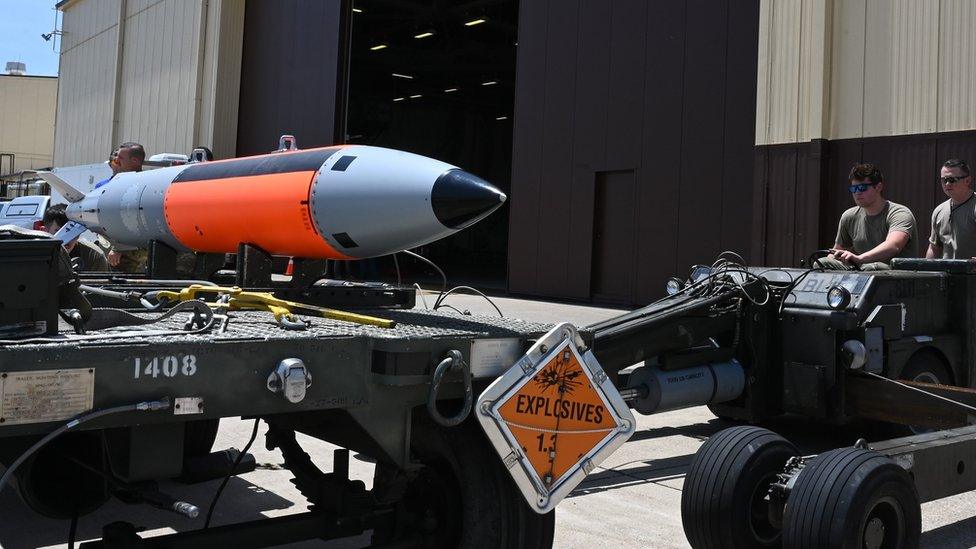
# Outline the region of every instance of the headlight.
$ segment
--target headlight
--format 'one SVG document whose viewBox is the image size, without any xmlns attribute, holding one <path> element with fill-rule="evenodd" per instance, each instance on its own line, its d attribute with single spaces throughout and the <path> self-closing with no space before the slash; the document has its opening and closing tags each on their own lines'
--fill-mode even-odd
<svg viewBox="0 0 976 549">
<path fill-rule="evenodd" d="M 691 269 L 690 279 L 692 283 L 696 283 L 707 278 L 707 277 L 711 275 L 711 267 L 702 265 L 696 265 Z"/>
<path fill-rule="evenodd" d="M 680 292 L 684 287 L 684 282 L 678 278 L 674 277 L 669 279 L 666 283 L 666 293 L 669 295 L 674 295 Z"/>
<path fill-rule="evenodd" d="M 833 309 L 840 310 L 845 308 L 851 303 L 851 293 L 847 288 L 840 286 L 833 286 L 828 290 L 827 297 L 827 305 Z"/>
</svg>

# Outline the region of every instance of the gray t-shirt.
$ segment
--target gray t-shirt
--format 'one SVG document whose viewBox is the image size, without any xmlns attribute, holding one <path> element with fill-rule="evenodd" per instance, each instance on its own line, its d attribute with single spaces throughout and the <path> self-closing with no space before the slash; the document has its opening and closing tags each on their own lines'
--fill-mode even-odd
<svg viewBox="0 0 976 549">
<path fill-rule="evenodd" d="M 951 200 L 947 200 L 936 207 L 932 215 L 931 231 L 929 242 L 934 246 L 942 246 L 942 259 L 969 259 L 976 256 L 976 199 L 976 195 L 972 195 L 968 200 L 958 206 L 952 207 Z"/>
<path fill-rule="evenodd" d="M 909 236 L 909 241 L 896 257 L 918 257 L 918 241 L 915 217 L 907 207 L 893 202 L 889 200 L 883 210 L 876 215 L 868 215 L 864 209 L 858 206 L 850 208 L 843 213 L 841 217 L 835 242 L 859 254 L 869 251 L 884 242 L 890 232 L 897 231 L 906 232 Z"/>
</svg>

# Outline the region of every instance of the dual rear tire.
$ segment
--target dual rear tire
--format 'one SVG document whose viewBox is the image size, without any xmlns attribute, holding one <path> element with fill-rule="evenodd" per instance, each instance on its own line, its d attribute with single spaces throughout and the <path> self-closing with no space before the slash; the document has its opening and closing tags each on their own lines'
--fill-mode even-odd
<svg viewBox="0 0 976 549">
<path fill-rule="evenodd" d="M 787 460 L 799 454 L 794 445 L 773 432 L 757 427 L 742 426 L 724 430 L 710 438 L 696 454 L 686 478 L 682 496 L 682 521 L 686 536 L 692 547 L 712 549 L 766 547 L 797 549 L 900 549 L 918 547 L 921 527 L 920 505 L 915 485 L 908 473 L 889 458 L 865 449 L 845 448 L 828 451 L 810 460 L 799 472 L 787 470 Z M 785 481 L 795 474 L 786 502 L 776 496 L 783 490 L 769 490 L 773 483 Z"/>
<path fill-rule="evenodd" d="M 914 482 L 905 470 L 889 458 L 869 450 L 854 448 L 840 448 L 820 454 L 801 471 L 791 492 L 784 512 L 783 547 L 802 549 L 840 548 L 897 549 L 918 547 L 921 528 L 920 503 Z"/>
</svg>

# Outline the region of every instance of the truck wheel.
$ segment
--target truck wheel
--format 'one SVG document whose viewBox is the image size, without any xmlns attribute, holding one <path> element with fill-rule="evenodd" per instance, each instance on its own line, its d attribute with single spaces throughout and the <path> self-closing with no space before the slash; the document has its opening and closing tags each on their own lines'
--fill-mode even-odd
<svg viewBox="0 0 976 549">
<path fill-rule="evenodd" d="M 953 383 L 952 377 L 942 360 L 932 351 L 922 350 L 911 356 L 899 375 L 899 379 L 919 382 L 949 385 Z M 891 424 L 888 434 L 893 438 L 933 432 L 935 429 L 924 426 Z"/>
<path fill-rule="evenodd" d="M 952 384 L 952 377 L 942 360 L 934 353 L 929 351 L 920 351 L 911 356 L 899 376 L 900 379 L 913 381 L 946 385 Z"/>
<path fill-rule="evenodd" d="M 897 549 L 918 547 L 921 529 L 921 516 L 919 499 L 914 483 L 906 471 L 889 458 L 872 451 L 854 448 L 829 450 L 815 458 L 801 471 L 788 498 L 784 514 L 783 547 L 789 549 L 861 548 L 872 549 Z"/>
<path fill-rule="evenodd" d="M 425 419 L 413 423 L 411 446 L 414 458 L 425 465 L 406 487 L 402 500 L 398 504 L 397 531 L 374 531 L 373 543 L 405 540 L 411 547 L 434 548 L 462 547 L 484 549 L 547 549 L 552 547 L 555 518 L 554 511 L 541 516 L 530 509 L 505 469 L 500 459 L 473 420 L 454 428 L 440 428 Z M 391 467 L 377 464 L 377 481 L 388 477 Z"/>
<path fill-rule="evenodd" d="M 787 460 L 799 454 L 795 446 L 784 438 L 768 430 L 752 426 L 739 426 L 723 430 L 709 438 L 696 454 L 686 477 L 681 500 L 682 525 L 689 543 L 695 548 L 731 548 L 780 547 L 780 507 L 767 497 L 769 487 L 783 470 Z"/>
<path fill-rule="evenodd" d="M 197 420 L 186 422 L 184 428 L 184 459 L 210 454 L 217 435 L 220 421 L 218 417 L 217 419 Z"/>
</svg>

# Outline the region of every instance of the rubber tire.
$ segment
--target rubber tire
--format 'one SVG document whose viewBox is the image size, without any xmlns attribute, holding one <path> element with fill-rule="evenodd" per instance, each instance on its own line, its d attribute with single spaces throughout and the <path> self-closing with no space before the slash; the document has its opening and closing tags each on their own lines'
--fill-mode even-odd
<svg viewBox="0 0 976 549">
<path fill-rule="evenodd" d="M 915 380 L 916 377 L 924 373 L 929 373 L 933 377 L 937 379 L 939 384 L 948 385 L 952 384 L 953 378 L 943 362 L 938 355 L 931 351 L 923 350 L 917 352 L 910 357 L 899 375 L 899 379 L 906 380 Z M 928 380 L 918 380 L 920 381 L 931 382 Z"/>
<path fill-rule="evenodd" d="M 447 517 L 439 516 L 438 524 L 447 524 L 434 533 L 425 535 L 418 547 L 490 549 L 548 549 L 552 547 L 554 535 L 555 511 L 540 516 L 530 508 L 481 430 L 471 418 L 455 428 L 438 427 L 428 420 L 425 411 L 421 411 L 422 420 L 412 422 L 411 447 L 414 458 L 427 466 L 407 490 L 402 507 L 413 510 L 418 508 L 417 498 L 410 496 L 423 490 L 426 485 L 441 483 L 446 489 L 440 502 L 434 504 L 443 513 L 452 513 Z M 408 520 L 408 527 L 418 527 L 424 520 Z M 379 536 L 374 532 L 373 543 L 393 540 Z"/>
<path fill-rule="evenodd" d="M 738 426 L 723 430 L 709 438 L 695 455 L 686 477 L 681 500 L 682 523 L 687 540 L 695 549 L 773 547 L 779 547 L 779 535 L 777 531 L 767 531 L 762 539 L 755 532 L 752 519 L 753 499 L 763 482 L 771 480 L 770 476 L 782 471 L 787 459 L 800 454 L 793 444 L 772 431 L 754 426 Z"/>
<path fill-rule="evenodd" d="M 889 498 L 889 508 L 900 509 L 904 518 L 904 532 L 901 538 L 883 546 L 901 549 L 918 547 L 921 530 L 921 514 L 918 494 L 913 481 L 906 471 L 889 458 L 869 450 L 854 448 L 845 448 L 827 451 L 813 459 L 800 473 L 790 494 L 784 512 L 783 549 L 842 549 L 863 547 L 862 535 L 868 514 L 880 499 Z"/>
<path fill-rule="evenodd" d="M 186 422 L 184 428 L 184 443 L 183 450 L 184 459 L 206 455 L 210 453 L 215 442 L 219 427 L 220 419 L 195 420 Z"/>
</svg>

